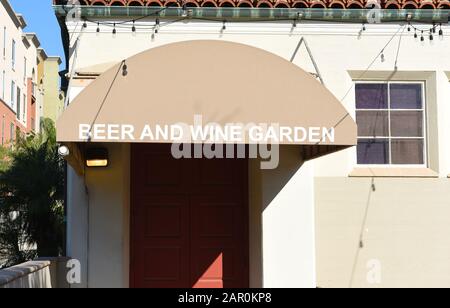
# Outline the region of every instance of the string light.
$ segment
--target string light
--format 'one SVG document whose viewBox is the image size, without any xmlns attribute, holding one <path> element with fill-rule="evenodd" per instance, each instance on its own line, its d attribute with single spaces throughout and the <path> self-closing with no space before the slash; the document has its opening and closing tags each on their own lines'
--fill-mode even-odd
<svg viewBox="0 0 450 308">
<path fill-rule="evenodd" d="M 152 38 L 154 38 L 155 34 L 158 34 L 161 26 L 160 16 L 160 12 L 165 9 L 161 9 L 161 11 L 131 20 L 118 23 L 122 25 L 132 22 L 131 30 L 133 34 L 137 32 L 136 21 L 140 20 L 144 18 L 152 16 L 156 16 L 154 27 L 150 27 L 152 31 Z M 407 19 L 407 31 L 410 32 L 414 29 L 414 38 L 418 40 L 420 32 L 420 41 L 423 42 L 425 41 L 425 31 L 428 31 L 427 29 L 421 29 L 415 26 L 411 23 L 411 19 L 409 16 Z M 430 29 L 429 27 L 429 36 L 430 41 L 434 40 L 434 34 L 438 33 L 441 40 L 444 38 L 444 35 L 442 27 L 442 23 L 436 24 L 435 21 Z M 298 27 L 298 22 L 302 19 L 303 15 L 301 12 L 298 12 L 295 19 L 293 20 L 292 27 L 294 28 Z M 182 13 L 183 19 L 189 15 L 189 12 L 185 1 L 179 1 L 182 2 Z M 96 33 L 100 33 L 100 25 L 112 26 L 110 22 L 105 22 L 103 23 L 95 21 L 97 25 Z M 222 25 L 221 32 L 225 31 L 227 29 L 226 20 L 222 20 Z M 112 33 L 117 35 L 117 23 L 112 23 L 113 28 Z M 94 21 L 90 21 L 89 19 L 85 19 L 83 26 L 85 29 L 87 26 L 87 22 L 91 22 L 94 23 Z M 367 31 L 367 27 L 366 23 L 362 23 L 362 31 Z M 212 21 L 219 22 L 215 18 L 210 20 Z M 145 27 L 143 28 L 148 30 L 149 26 Z M 173 23 L 172 21 L 167 24 Z"/>
<path fill-rule="evenodd" d="M 182 8 L 182 17 L 186 17 L 188 16 L 188 12 L 186 3 L 183 1 Z"/>
<path fill-rule="evenodd" d="M 156 17 L 155 26 L 154 33 L 156 33 L 156 35 L 159 31 L 160 25 L 160 21 L 159 16 L 157 19 Z"/>
<path fill-rule="evenodd" d="M 127 76 L 128 74 L 128 68 L 126 63 L 124 59 L 122 69 L 122 74 L 123 76 Z"/>
<path fill-rule="evenodd" d="M 384 48 L 381 53 L 381 62 L 385 62 Z"/>
<path fill-rule="evenodd" d="M 434 40 L 434 34 L 439 33 L 439 37 L 440 37 L 442 41 L 443 37 L 442 23 L 441 22 L 438 26 L 436 23 L 433 23 L 432 27 L 428 30 L 420 29 L 419 28 L 414 26 L 410 23 L 409 22 L 409 27 L 413 29 L 414 29 L 414 38 L 417 39 L 418 37 L 418 32 L 422 33 L 421 34 L 420 41 L 423 42 L 425 41 L 425 31 L 429 32 L 429 40 L 432 41 Z M 437 29 L 439 26 L 439 31 L 437 31 Z"/>
</svg>

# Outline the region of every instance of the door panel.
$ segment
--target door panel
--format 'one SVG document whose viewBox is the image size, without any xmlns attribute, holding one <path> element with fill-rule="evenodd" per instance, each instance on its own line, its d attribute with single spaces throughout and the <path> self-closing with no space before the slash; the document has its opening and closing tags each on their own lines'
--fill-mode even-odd
<svg viewBox="0 0 450 308">
<path fill-rule="evenodd" d="M 176 160 L 171 157 L 169 145 L 132 145 L 131 175 L 132 192 L 131 253 L 131 263 L 130 274 L 132 287 L 231 288 L 248 287 L 248 212 L 247 189 L 247 160 L 219 159 L 215 160 L 199 159 L 186 159 Z"/>
</svg>

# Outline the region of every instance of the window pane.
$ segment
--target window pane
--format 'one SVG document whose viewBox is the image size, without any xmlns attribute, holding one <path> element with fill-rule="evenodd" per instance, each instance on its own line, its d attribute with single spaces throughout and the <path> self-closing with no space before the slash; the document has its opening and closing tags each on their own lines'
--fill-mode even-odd
<svg viewBox="0 0 450 308">
<path fill-rule="evenodd" d="M 422 84 L 390 84 L 391 109 L 423 109 L 422 98 Z"/>
<path fill-rule="evenodd" d="M 391 111 L 391 133 L 392 137 L 424 137 L 423 113 L 422 111 Z"/>
<path fill-rule="evenodd" d="M 356 109 L 388 109 L 387 85 L 385 84 L 356 84 Z"/>
<path fill-rule="evenodd" d="M 392 145 L 392 164 L 424 164 L 424 141 L 421 139 L 394 139 L 391 141 Z"/>
<path fill-rule="evenodd" d="M 389 164 L 389 143 L 388 139 L 360 139 L 358 141 L 357 152 L 357 156 L 358 164 Z"/>
<path fill-rule="evenodd" d="M 356 116 L 357 123 L 358 127 L 358 137 L 388 137 L 389 131 L 388 111 L 357 111 Z"/>
</svg>

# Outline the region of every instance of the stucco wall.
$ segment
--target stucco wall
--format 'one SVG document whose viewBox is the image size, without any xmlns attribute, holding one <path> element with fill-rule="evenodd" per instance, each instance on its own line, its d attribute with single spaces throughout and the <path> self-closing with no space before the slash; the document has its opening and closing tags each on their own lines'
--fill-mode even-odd
<svg viewBox="0 0 450 308">
<path fill-rule="evenodd" d="M 119 29 L 115 37 L 106 26 L 100 34 L 96 33 L 96 25 L 90 25 L 84 31 L 79 47 L 75 70 L 110 62 L 117 62 L 142 51 L 173 42 L 195 39 L 218 39 L 242 43 L 265 49 L 286 59 L 290 59 L 300 38 L 305 37 L 322 74 L 325 84 L 344 105 L 351 115 L 355 117 L 355 96 L 352 87 L 354 80 L 402 80 L 425 81 L 427 94 L 428 166 L 437 176 L 433 179 L 404 178 L 398 179 L 375 179 L 377 191 L 372 193 L 365 237 L 365 248 L 360 251 L 352 286 L 368 286 L 366 265 L 368 261 L 380 260 L 383 283 L 377 286 L 450 286 L 448 239 L 448 201 L 450 165 L 450 123 L 449 118 L 450 86 L 449 82 L 450 58 L 447 54 L 450 49 L 449 25 L 443 25 L 445 39 L 423 42 L 413 39 L 413 33 L 405 31 L 395 37 L 384 50 L 385 62 L 375 58 L 399 29 L 399 24 L 366 25 L 367 30 L 363 33 L 359 24 L 303 23 L 293 30 L 291 23 L 275 23 L 227 24 L 227 30 L 221 34 L 221 24 L 191 21 L 183 23 L 176 23 L 161 29 L 154 39 L 150 39 L 150 33 L 139 31 L 133 36 L 128 29 Z M 315 186 L 317 265 L 318 286 L 350 286 L 354 260 L 359 244 L 359 235 L 371 186 L 371 178 L 356 179 L 347 177 L 356 166 L 356 150 L 352 148 L 317 160 L 302 169 L 271 203 L 269 196 L 273 193 L 273 181 L 270 172 L 253 183 L 265 191 L 266 197 L 260 196 L 260 203 L 270 203 L 262 217 L 251 215 L 251 252 L 264 251 L 264 259 L 261 264 L 253 262 L 251 280 L 253 285 L 273 286 L 277 282 L 281 285 L 302 284 L 296 280 L 302 266 L 311 266 L 314 261 L 298 264 L 304 255 L 297 246 L 290 246 L 290 236 L 302 231 L 300 227 L 309 228 L 313 220 L 307 207 L 296 206 L 295 201 L 308 199 L 311 184 L 301 174 L 311 172 L 316 177 Z M 315 72 L 303 47 L 293 62 L 308 71 Z M 309 255 L 312 244 L 304 237 L 304 252 Z M 263 232 L 261 243 L 252 241 L 259 238 L 259 232 Z M 362 75 L 373 60 L 369 73 Z M 292 274 L 288 272 L 288 266 L 294 266 Z M 68 27 L 72 31 L 75 25 L 69 23 Z M 82 87 L 72 90 L 78 94 Z M 263 220 L 267 227 L 262 230 Z"/>
<path fill-rule="evenodd" d="M 315 282 L 314 201 L 312 167 L 309 163 L 304 163 L 301 157 L 299 147 L 280 146 L 280 164 L 276 170 L 260 170 L 260 160 L 251 160 L 249 171 L 250 226 L 250 287 L 306 287 L 311 288 L 316 286 Z"/>
<path fill-rule="evenodd" d="M 61 61 L 59 57 L 50 57 L 44 61 L 45 72 L 44 81 L 44 88 L 45 90 L 43 108 L 43 116 L 51 119 L 55 122 L 62 112 L 63 111 L 64 101 L 60 93 L 59 68 Z"/>
<path fill-rule="evenodd" d="M 446 179 L 374 179 L 375 191 L 372 190 L 372 179 L 338 178 L 315 178 L 317 256 L 317 268 L 318 286 L 326 287 L 450 287 L 450 229 L 450 181 Z M 359 237 L 362 229 L 363 248 L 359 250 Z"/>
<path fill-rule="evenodd" d="M 110 164 L 109 168 L 87 169 L 85 178 L 80 177 L 71 170 L 69 176 L 68 217 L 68 256 L 80 260 L 82 268 L 82 283 L 73 287 L 128 287 L 129 246 L 129 146 L 122 144 L 108 144 Z"/>
</svg>

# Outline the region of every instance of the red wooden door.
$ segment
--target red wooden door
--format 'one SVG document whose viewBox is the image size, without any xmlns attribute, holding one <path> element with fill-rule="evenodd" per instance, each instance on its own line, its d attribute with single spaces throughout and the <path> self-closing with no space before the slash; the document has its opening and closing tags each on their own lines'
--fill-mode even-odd
<svg viewBox="0 0 450 308">
<path fill-rule="evenodd" d="M 217 287 L 234 288 L 248 287 L 248 241 L 247 160 L 217 159 L 212 160 L 202 159 L 172 159 L 169 145 L 133 145 L 131 160 L 131 252 L 130 285 L 134 287 L 203 288 Z"/>
</svg>

